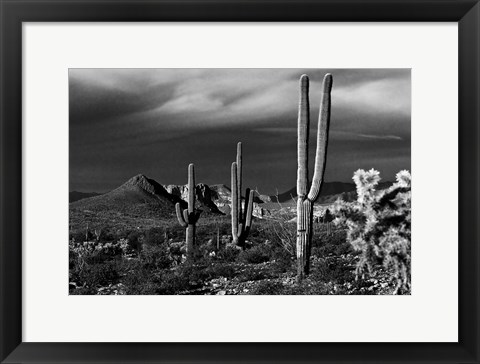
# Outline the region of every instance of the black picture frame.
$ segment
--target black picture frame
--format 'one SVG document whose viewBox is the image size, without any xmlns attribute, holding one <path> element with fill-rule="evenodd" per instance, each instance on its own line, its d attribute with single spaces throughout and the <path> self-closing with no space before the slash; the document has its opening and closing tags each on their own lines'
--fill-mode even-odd
<svg viewBox="0 0 480 364">
<path fill-rule="evenodd" d="M 0 0 L 1 23 L 0 116 L 1 156 L 0 162 L 1 190 L 0 248 L 1 274 L 0 360 L 4 363 L 121 363 L 269 363 L 320 362 L 324 363 L 391 362 L 406 362 L 479 363 L 479 293 L 479 171 L 480 33 L 480 6 L 477 0 L 298 0 L 261 0 L 257 1 L 243 0 L 139 0 L 102 1 L 80 0 Z M 235 22 L 250 21 L 324 21 L 439 22 L 458 22 L 459 104 L 459 217 L 459 343 L 40 343 L 22 342 L 22 81 L 22 22 L 34 22 L 229 21 Z M 446 173 L 445 178 L 457 178 Z"/>
</svg>

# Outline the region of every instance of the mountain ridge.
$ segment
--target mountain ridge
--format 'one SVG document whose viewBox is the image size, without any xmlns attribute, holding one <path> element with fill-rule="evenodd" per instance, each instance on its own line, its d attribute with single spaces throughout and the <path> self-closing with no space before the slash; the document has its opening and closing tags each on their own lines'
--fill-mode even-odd
<svg viewBox="0 0 480 364">
<path fill-rule="evenodd" d="M 186 204 L 183 200 L 167 192 L 164 187 L 154 180 L 149 178 L 142 174 L 137 174 L 118 187 L 104 194 L 83 199 L 70 203 L 70 207 L 74 209 L 87 210 L 96 212 L 107 211 L 117 211 L 127 215 L 164 216 L 172 215 L 175 211 L 175 204 L 178 202 L 185 206 Z"/>
<path fill-rule="evenodd" d="M 319 198 L 321 202 L 325 200 L 331 200 L 329 199 L 325 199 L 329 196 L 336 196 L 341 197 L 341 195 L 347 198 L 346 202 L 356 198 L 356 185 L 352 182 L 339 182 L 335 181 L 333 182 L 324 182 L 322 186 Z M 281 203 L 288 202 L 297 197 L 296 186 L 280 194 L 276 195 L 269 196 L 272 202 L 279 202 Z M 393 182 L 387 181 L 378 183 L 378 190 L 384 189 L 390 187 L 393 183 Z"/>
<path fill-rule="evenodd" d="M 144 214 L 151 216 L 172 216 L 175 212 L 175 203 L 179 203 L 186 209 L 188 196 L 188 185 L 163 185 L 152 179 L 142 174 L 134 176 L 118 187 L 104 194 L 87 193 L 76 191 L 70 192 L 70 197 L 86 196 L 70 202 L 70 207 L 74 209 L 98 211 L 111 210 L 133 215 Z M 209 185 L 202 183 L 198 183 L 195 188 L 196 200 L 196 208 L 200 209 L 206 214 L 230 214 L 231 190 L 226 184 L 217 184 Z M 338 198 L 348 201 L 356 200 L 356 188 L 354 183 L 342 182 L 324 182 L 318 202 L 322 204 L 329 204 L 335 202 Z M 280 194 L 271 196 L 257 194 L 254 201 L 257 208 L 264 204 L 269 205 L 273 203 L 292 203 L 297 196 L 296 187 L 292 188 Z M 394 182 L 381 182 L 378 189 L 388 188 Z"/>
</svg>

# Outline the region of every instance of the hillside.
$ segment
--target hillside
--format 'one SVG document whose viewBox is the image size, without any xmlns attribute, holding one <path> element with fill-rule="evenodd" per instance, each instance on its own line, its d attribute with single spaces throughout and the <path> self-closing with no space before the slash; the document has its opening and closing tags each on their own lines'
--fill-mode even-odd
<svg viewBox="0 0 480 364">
<path fill-rule="evenodd" d="M 87 193 L 71 192 L 71 198 L 81 198 L 70 203 L 70 231 L 84 230 L 87 226 L 94 228 L 112 227 L 116 230 L 123 230 L 134 227 L 138 229 L 151 227 L 169 221 L 175 222 L 175 203 L 180 202 L 183 208 L 187 208 L 188 190 L 187 185 L 162 185 L 140 173 L 115 189 L 105 194 L 86 197 Z M 202 217 L 216 217 L 230 214 L 231 192 L 228 186 L 220 184 L 210 186 L 202 183 L 196 185 L 196 208 L 202 210 Z M 262 217 L 272 216 L 279 209 L 295 207 L 296 187 L 278 195 L 280 204 L 277 201 L 277 196 L 255 196 L 253 216 Z M 323 185 L 322 190 L 317 206 L 333 204 L 339 198 L 349 202 L 357 199 L 354 183 L 328 182 Z M 379 185 L 379 190 L 391 185 L 390 181 Z"/>
<path fill-rule="evenodd" d="M 166 217 L 175 214 L 175 203 L 179 202 L 186 205 L 180 198 L 167 192 L 164 187 L 155 181 L 143 175 L 139 174 L 129 180 L 119 187 L 105 194 L 79 200 L 71 203 L 70 208 L 74 210 L 87 210 L 90 212 L 100 212 L 104 211 L 117 212 L 130 216 L 157 217 Z"/>
</svg>

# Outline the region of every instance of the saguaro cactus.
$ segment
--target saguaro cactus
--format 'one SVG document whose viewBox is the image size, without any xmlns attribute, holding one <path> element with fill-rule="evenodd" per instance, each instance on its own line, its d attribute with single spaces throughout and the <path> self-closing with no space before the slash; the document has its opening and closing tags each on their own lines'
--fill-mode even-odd
<svg viewBox="0 0 480 364">
<path fill-rule="evenodd" d="M 313 211 L 313 206 L 319 195 L 321 190 L 326 163 L 330 118 L 331 100 L 331 91 L 333 80 L 331 74 L 326 74 L 323 81 L 323 94 L 320 105 L 317 138 L 317 144 L 314 173 L 310 189 L 308 187 L 308 161 L 310 110 L 309 105 L 309 79 L 307 75 L 302 75 L 300 79 L 300 95 L 298 117 L 298 159 L 297 182 L 297 241 L 296 245 L 297 251 L 297 280 L 301 281 L 305 275 L 309 275 L 312 233 Z"/>
<path fill-rule="evenodd" d="M 176 203 L 176 210 L 177 218 L 181 226 L 186 227 L 186 246 L 187 260 L 193 260 L 193 255 L 195 243 L 195 226 L 201 212 L 200 210 L 195 209 L 195 185 L 194 164 L 189 164 L 188 169 L 188 209 L 184 209 L 182 214 L 180 203 Z"/>
<path fill-rule="evenodd" d="M 242 211 L 242 199 L 241 195 L 242 181 L 242 144 L 240 141 L 237 145 L 237 155 L 236 162 L 233 162 L 231 168 L 231 181 L 232 207 L 231 211 L 232 223 L 232 233 L 233 243 L 240 246 L 245 247 L 245 242 L 250 230 L 252 222 L 252 217 L 254 192 L 248 188 L 246 190 L 244 207 L 244 211 Z"/>
</svg>

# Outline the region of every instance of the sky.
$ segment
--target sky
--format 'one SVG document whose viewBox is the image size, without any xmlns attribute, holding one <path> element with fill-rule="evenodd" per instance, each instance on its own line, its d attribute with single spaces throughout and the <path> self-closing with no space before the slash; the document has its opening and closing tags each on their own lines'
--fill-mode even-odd
<svg viewBox="0 0 480 364">
<path fill-rule="evenodd" d="M 69 69 L 69 159 L 70 191 L 95 192 L 106 192 L 119 186 L 134 175 L 143 174 L 162 184 L 187 184 L 187 165 L 194 162 L 197 183 L 230 185 L 230 167 L 236 156 L 236 145 L 240 140 L 243 145 L 243 186 L 255 188 L 263 194 L 281 193 L 295 186 L 297 165 L 297 119 L 300 75 L 307 74 L 310 79 L 310 171 L 312 175 L 316 145 L 316 134 L 323 76 L 327 73 L 333 74 L 331 117 L 325 181 L 351 182 L 354 170 L 375 168 L 380 171 L 383 181 L 392 181 L 399 170 L 410 170 L 411 150 L 411 69 Z"/>
</svg>

